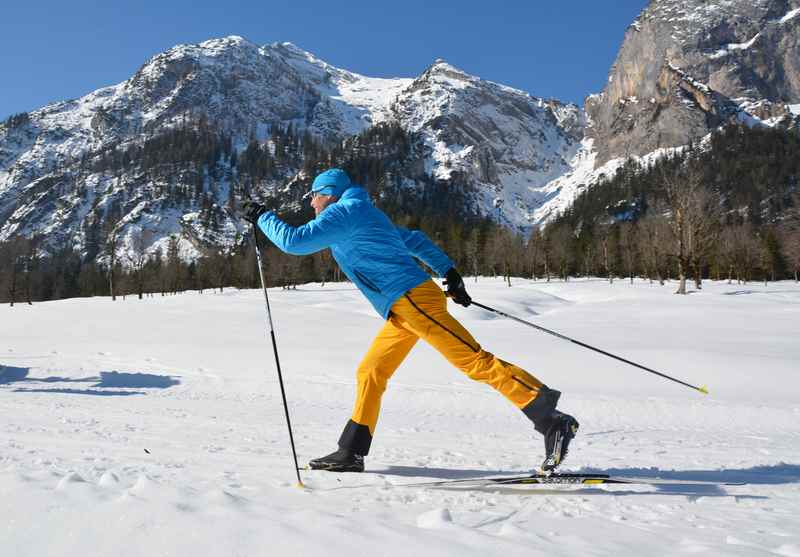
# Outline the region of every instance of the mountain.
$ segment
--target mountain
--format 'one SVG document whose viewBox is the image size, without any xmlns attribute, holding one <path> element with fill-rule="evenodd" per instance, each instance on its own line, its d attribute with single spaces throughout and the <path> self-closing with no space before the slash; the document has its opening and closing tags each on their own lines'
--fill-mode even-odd
<svg viewBox="0 0 800 557">
<path fill-rule="evenodd" d="M 800 115 L 800 0 L 653 0 L 628 28 L 604 90 L 588 96 L 583 107 L 543 98 L 470 75 L 440 59 L 415 78 L 372 78 L 332 66 L 289 42 L 259 46 L 237 36 L 175 47 L 150 59 L 128 80 L 75 99 L 14 116 L 0 124 L 0 241 L 19 235 L 41 235 L 48 249 L 71 246 L 92 260 L 111 233 L 119 237 L 123 253 L 144 245 L 150 252 L 176 242 L 186 259 L 235 245 L 246 231 L 234 213 L 243 196 L 255 195 L 288 212 L 299 210 L 299 197 L 312 175 L 333 161 L 364 170 L 359 174 L 374 195 L 404 203 L 436 200 L 425 206 L 429 211 L 452 211 L 453 203 L 462 203 L 464 214 L 488 216 L 516 230 L 526 231 L 563 213 L 582 192 L 616 173 L 630 157 L 645 163 L 707 137 L 711 131 L 730 123 L 797 129 Z M 441 201 L 447 191 L 454 194 L 449 204 Z"/>
<path fill-rule="evenodd" d="M 478 193 L 476 209 L 483 212 L 489 207 L 496 208 L 499 220 L 511 225 L 526 226 L 537 223 L 536 210 L 554 196 L 544 189 L 548 183 L 572 169 L 570 163 L 580 149 L 585 122 L 582 113 L 577 106 L 536 98 L 518 90 L 471 76 L 441 60 L 437 61 L 399 93 L 390 107 L 393 117 L 407 130 L 421 134 L 430 153 L 428 172 L 442 180 L 450 180 L 458 172 L 475 187 Z"/>
<path fill-rule="evenodd" d="M 640 157 L 659 149 L 676 147 L 698 140 L 725 123 L 743 121 L 751 125 L 796 126 L 800 100 L 800 2 L 793 0 L 653 0 L 628 28 L 604 90 L 587 98 L 585 108 L 589 121 L 586 135 L 592 139 L 598 166 L 616 158 L 632 156 Z"/>
<path fill-rule="evenodd" d="M 231 246 L 245 230 L 231 212 L 244 194 L 264 195 L 296 208 L 297 191 L 308 177 L 303 171 L 311 143 L 332 150 L 343 141 L 380 123 L 397 123 L 421 145 L 423 161 L 412 173 L 401 176 L 410 188 L 424 188 L 433 181 L 447 183 L 469 193 L 469 211 L 494 217 L 511 226 L 525 228 L 537 223 L 536 209 L 557 193 L 542 190 L 550 180 L 565 173 L 582 144 L 584 121 L 580 107 L 537 97 L 469 75 L 439 60 L 416 79 L 369 78 L 330 65 L 288 42 L 259 46 L 235 35 L 194 45 L 179 45 L 150 59 L 128 80 L 73 100 L 52 104 L 27 114 L 15 115 L 0 126 L 0 242 L 16 235 L 41 235 L 52 249 L 69 244 L 92 259 L 111 230 L 120 236 L 123 251 L 132 251 L 134 243 L 164 250 L 171 236 L 177 236 L 184 257 L 194 257 L 211 248 Z M 284 160 L 259 175 L 242 174 L 235 155 L 276 159 L 276 133 L 283 134 L 281 152 L 295 152 L 293 160 Z M 178 146 L 179 141 L 190 141 L 192 149 Z"/>
</svg>

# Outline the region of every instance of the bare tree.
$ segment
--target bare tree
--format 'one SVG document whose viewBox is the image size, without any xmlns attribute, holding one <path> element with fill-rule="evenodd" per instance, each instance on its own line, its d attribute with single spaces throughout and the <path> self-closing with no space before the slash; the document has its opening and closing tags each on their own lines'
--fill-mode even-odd
<svg viewBox="0 0 800 557">
<path fill-rule="evenodd" d="M 766 286 L 769 280 L 776 281 L 776 269 L 782 250 L 780 246 L 780 241 L 777 232 L 770 227 L 764 227 L 758 235 L 760 242 L 760 252 L 761 266 L 764 276 L 764 282 Z"/>
<path fill-rule="evenodd" d="M 620 246 L 628 275 L 631 283 L 633 285 L 637 261 L 639 256 L 638 252 L 637 237 L 637 226 L 629 222 L 624 222 L 620 224 Z"/>
<path fill-rule="evenodd" d="M 503 245 L 503 240 L 501 236 L 501 231 L 498 227 L 494 232 L 490 234 L 487 240 L 484 253 L 485 253 L 485 263 L 489 268 L 493 277 L 496 278 L 499 268 L 501 270 L 504 262 Z"/>
<path fill-rule="evenodd" d="M 479 261 L 480 241 L 478 228 L 474 227 L 471 231 L 468 237 L 464 248 L 467 265 L 473 275 L 475 283 L 478 279 L 479 269 Z"/>
<path fill-rule="evenodd" d="M 547 237 L 551 247 L 551 252 L 552 258 L 558 269 L 558 274 L 563 281 L 567 282 L 570 267 L 573 259 L 573 244 L 574 238 L 571 228 L 567 225 L 558 225 L 547 229 Z"/>
<path fill-rule="evenodd" d="M 205 273 L 204 279 L 210 280 L 212 288 L 215 287 L 219 289 L 220 293 L 224 292 L 224 287 L 230 283 L 230 279 L 232 268 L 232 248 L 229 247 L 220 249 L 204 249 L 203 266 Z"/>
<path fill-rule="evenodd" d="M 530 262 L 531 268 L 531 277 L 535 282 L 537 279 L 537 270 L 539 263 L 539 257 L 541 256 L 543 240 L 542 233 L 538 228 L 534 228 L 530 235 L 526 246 L 527 258 Z"/>
<path fill-rule="evenodd" d="M 4 245 L 4 253 L 0 253 L 0 261 L 8 261 L 6 276 L 7 284 L 6 288 L 11 308 L 16 303 L 18 295 L 22 294 L 27 304 L 32 305 L 31 296 L 31 268 L 36 259 L 36 244 L 34 240 L 22 237 L 17 237 Z"/>
<path fill-rule="evenodd" d="M 714 193 L 703 187 L 701 173 L 687 165 L 673 176 L 662 170 L 661 178 L 667 204 L 670 210 L 669 221 L 671 227 L 675 251 L 673 255 L 677 261 L 679 284 L 676 294 L 686 294 L 686 279 L 692 265 L 694 265 L 696 279 L 699 283 L 700 261 L 715 240 L 718 227 L 719 199 Z"/>
<path fill-rule="evenodd" d="M 553 250 L 553 241 L 552 243 L 550 232 L 546 230 L 542 236 L 542 252 L 544 268 L 544 275 L 548 284 L 551 280 L 551 265 Z"/>
<path fill-rule="evenodd" d="M 787 213 L 785 221 L 781 231 L 782 243 L 781 241 L 783 255 L 789 267 L 793 272 L 796 282 L 800 281 L 800 190 L 793 195 L 793 203 L 791 208 Z"/>
<path fill-rule="evenodd" d="M 112 297 L 112 301 L 116 301 L 115 276 L 117 261 L 117 255 L 119 244 L 119 230 L 115 227 L 113 227 L 106 237 L 103 247 L 104 254 L 108 260 L 108 272 L 109 290 Z"/>
<path fill-rule="evenodd" d="M 796 282 L 800 281 L 799 277 L 800 273 L 800 229 L 796 230 L 792 230 L 784 233 L 782 245 L 782 251 L 787 263 L 794 274 L 794 277 Z"/>
<path fill-rule="evenodd" d="M 142 300 L 147 277 L 148 264 L 150 257 L 146 250 L 150 246 L 153 234 L 152 231 L 141 229 L 133 234 L 130 249 L 126 254 L 126 259 L 131 270 L 131 276 L 139 299 Z"/>
<path fill-rule="evenodd" d="M 696 192 L 689 216 L 689 247 L 695 285 L 698 290 L 702 288 L 702 272 L 703 262 L 709 258 L 716 247 L 721 229 L 721 210 L 720 195 L 708 189 L 701 189 Z"/>
<path fill-rule="evenodd" d="M 753 268 L 757 265 L 760 251 L 760 246 L 754 232 L 751 224 L 748 223 L 734 227 L 730 238 L 734 246 L 734 257 L 737 280 L 738 283 L 746 283 L 751 280 Z"/>
<path fill-rule="evenodd" d="M 584 277 L 588 278 L 594 274 L 595 258 L 596 255 L 594 243 L 588 240 L 583 246 L 581 254 L 584 273 Z"/>
<path fill-rule="evenodd" d="M 519 238 L 508 230 L 504 228 L 500 231 L 499 238 L 499 245 L 501 256 L 503 276 L 508 287 L 512 287 L 511 278 L 514 261 L 518 261 L 522 256 L 523 247 Z"/>
<path fill-rule="evenodd" d="M 180 258 L 179 243 L 177 235 L 172 234 L 169 239 L 166 256 L 166 263 L 163 267 L 164 276 L 163 281 L 168 291 L 175 295 L 182 287 L 182 267 Z"/>
<path fill-rule="evenodd" d="M 660 285 L 664 285 L 664 264 L 666 256 L 664 248 L 669 234 L 669 226 L 666 220 L 659 212 L 658 208 L 654 207 L 649 215 L 640 221 L 641 238 L 640 251 L 647 276 L 652 284 L 654 274 Z"/>
<path fill-rule="evenodd" d="M 596 239 L 597 250 L 602 259 L 604 268 L 610 284 L 613 284 L 614 276 L 615 272 L 614 267 L 614 263 L 616 248 L 616 243 L 609 225 L 602 225 L 598 227 Z"/>
<path fill-rule="evenodd" d="M 735 228 L 731 227 L 726 227 L 721 233 L 719 245 L 719 249 L 717 253 L 718 261 L 718 266 L 725 269 L 727 276 L 728 284 L 731 284 L 732 282 L 736 267 L 736 257 Z"/>
<path fill-rule="evenodd" d="M 13 307 L 16 301 L 17 290 L 18 286 L 18 276 L 20 272 L 21 264 L 21 257 L 17 255 L 12 255 L 10 266 L 10 278 L 8 291 L 10 300 L 10 307 Z"/>
<path fill-rule="evenodd" d="M 324 287 L 330 273 L 333 262 L 332 254 L 329 249 L 323 249 L 313 254 L 312 257 L 314 262 L 314 266 L 319 277 L 322 287 Z"/>
</svg>

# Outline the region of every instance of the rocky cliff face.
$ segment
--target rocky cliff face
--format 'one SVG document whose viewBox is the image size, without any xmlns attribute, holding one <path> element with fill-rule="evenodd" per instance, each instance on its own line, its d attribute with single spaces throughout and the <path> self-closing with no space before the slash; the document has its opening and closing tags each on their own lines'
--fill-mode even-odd
<svg viewBox="0 0 800 557">
<path fill-rule="evenodd" d="M 790 105 L 800 102 L 800 2 L 792 0 L 654 0 L 629 27 L 602 94 L 589 96 L 585 106 L 589 121 L 588 135 L 594 140 L 598 165 L 616 157 L 641 156 L 660 148 L 679 146 L 700 138 L 721 124 L 731 120 L 764 121 L 771 125 L 794 125 Z"/>
</svg>

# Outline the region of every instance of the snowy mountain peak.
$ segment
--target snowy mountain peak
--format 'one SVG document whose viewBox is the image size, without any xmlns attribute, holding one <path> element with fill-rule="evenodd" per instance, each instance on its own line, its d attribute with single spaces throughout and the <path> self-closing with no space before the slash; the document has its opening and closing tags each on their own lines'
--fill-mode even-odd
<svg viewBox="0 0 800 557">
<path fill-rule="evenodd" d="M 152 248 L 163 246 L 170 234 L 179 236 L 181 253 L 196 254 L 213 244 L 231 245 L 242 226 L 221 208 L 229 204 L 236 179 L 234 168 L 227 168 L 211 184 L 208 176 L 197 176 L 195 166 L 179 160 L 170 168 L 159 168 L 150 174 L 137 171 L 136 164 L 110 172 L 92 169 L 90 162 L 106 156 L 122 157 L 125 149 L 136 148 L 201 118 L 230 139 L 232 148 L 241 152 L 252 137 L 265 142 L 275 127 L 305 130 L 324 141 L 337 142 L 385 120 L 395 122 L 420 139 L 425 151 L 408 179 L 409 187 L 423 187 L 429 177 L 471 186 L 471 208 L 519 228 L 537 224 L 536 208 L 557 194 L 542 194 L 542 187 L 568 170 L 582 137 L 583 120 L 577 107 L 538 99 L 526 93 L 473 76 L 439 58 L 417 78 L 373 78 L 333 66 L 292 43 L 278 42 L 260 46 L 236 34 L 192 44 L 178 45 L 149 59 L 129 80 L 93 92 L 79 99 L 50 105 L 8 125 L 0 125 L 0 241 L 15 235 L 46 234 L 54 247 L 69 244 L 92 255 L 90 235 L 113 213 L 124 243 L 131 243 L 135 234 L 152 231 Z M 212 238 L 198 223 L 198 202 L 180 205 L 169 194 L 161 197 L 153 193 L 185 188 L 187 181 L 203 191 L 208 203 L 216 207 L 218 235 Z M 504 199 L 502 215 L 494 207 L 497 198 Z"/>
<path fill-rule="evenodd" d="M 159 62 L 170 61 L 178 61 L 190 58 L 202 63 L 219 57 L 256 56 L 259 52 L 259 46 L 239 36 L 232 35 L 225 37 L 212 39 L 196 44 L 183 44 L 177 45 L 162 53 L 156 55 L 147 62 L 144 67 L 152 66 L 155 62 L 157 68 Z"/>
<path fill-rule="evenodd" d="M 439 58 L 430 66 L 424 71 L 419 80 L 430 82 L 435 82 L 445 85 L 457 87 L 464 87 L 469 86 L 481 80 L 478 77 L 471 75 Z"/>
<path fill-rule="evenodd" d="M 238 35 L 232 35 L 224 37 L 212 39 L 199 43 L 200 47 L 208 49 L 214 49 L 235 47 L 244 45 L 251 46 L 256 46 L 255 44 Z"/>
</svg>

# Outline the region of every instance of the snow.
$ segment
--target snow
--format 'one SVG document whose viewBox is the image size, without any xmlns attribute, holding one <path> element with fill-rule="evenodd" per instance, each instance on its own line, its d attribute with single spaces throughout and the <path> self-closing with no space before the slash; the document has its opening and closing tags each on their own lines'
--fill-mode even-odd
<svg viewBox="0 0 800 557">
<path fill-rule="evenodd" d="M 595 183 L 601 175 L 613 175 L 624 161 L 620 159 L 612 160 L 595 170 L 596 153 L 593 147 L 594 139 L 584 139 L 570 162 L 571 170 L 565 174 L 550 181 L 541 190 L 541 205 L 532 212 L 531 220 L 538 225 L 545 223 L 570 206 L 581 192 Z"/>
<path fill-rule="evenodd" d="M 273 51 L 280 56 L 302 76 L 314 83 L 319 93 L 334 101 L 334 107 L 342 123 L 342 130 L 348 134 L 357 134 L 372 125 L 388 120 L 390 116 L 390 104 L 402 90 L 413 82 L 413 78 L 380 78 L 368 77 L 332 66 L 289 42 L 285 42 L 264 47 L 266 52 Z"/>
<path fill-rule="evenodd" d="M 795 115 L 800 115 L 800 104 L 794 104 L 792 105 L 788 105 L 789 110 Z"/>
<path fill-rule="evenodd" d="M 800 16 L 800 8 L 797 8 L 790 11 L 779 20 L 779 24 L 783 24 L 794 18 L 798 16 Z"/>
<path fill-rule="evenodd" d="M 401 125 L 408 130 L 421 133 L 426 149 L 425 173 L 445 181 L 457 170 L 474 176 L 475 197 L 472 209 L 519 230 L 524 230 L 540 223 L 532 221 L 533 213 L 548 195 L 542 188 L 571 169 L 569 162 L 580 149 L 580 142 L 567 134 L 585 126 L 585 116 L 577 106 L 536 98 L 521 91 L 472 76 L 438 59 L 421 77 L 399 94 L 391 108 Z M 503 212 L 495 211 L 493 202 L 499 195 L 504 201 Z"/>
<path fill-rule="evenodd" d="M 760 36 L 762 32 L 760 31 L 754 35 L 751 39 L 742 43 L 731 43 L 724 46 L 711 55 L 709 58 L 716 59 L 727 56 L 733 52 L 746 50 L 752 47 Z M 774 24 L 782 25 L 800 15 L 800 8 L 796 8 L 791 10 L 778 20 L 777 21 L 771 20 L 767 21 L 767 25 Z"/>
<path fill-rule="evenodd" d="M 760 32 L 755 35 L 749 40 L 743 43 L 730 43 L 726 45 L 720 49 L 710 56 L 713 60 L 714 59 L 720 58 L 728 55 L 733 51 L 737 51 L 746 50 L 753 46 L 753 45 L 760 36 L 761 34 Z"/>
<path fill-rule="evenodd" d="M 696 384 L 709 384 L 709 397 L 478 309 L 455 307 L 451 309 L 488 349 L 529 369 L 548 384 L 563 391 L 561 406 L 582 421 L 566 470 L 607 470 L 624 475 L 747 481 L 747 485 L 727 488 L 630 486 L 456 490 L 391 487 L 418 481 L 523 472 L 541 460 L 541 442 L 523 416 L 484 385 L 468 381 L 426 345 L 418 345 L 390 383 L 365 475 L 301 472 L 308 489 L 296 489 L 279 388 L 265 325 L 263 297 L 259 290 L 120 300 L 78 299 L 2 308 L 0 359 L 0 544 L 4 555 L 287 555 L 661 555 L 703 551 L 712 555 L 797 555 L 800 550 L 800 384 L 796 376 L 800 347 L 795 338 L 800 311 L 800 286 L 791 282 L 740 285 L 706 281 L 702 291 L 675 297 L 675 282 L 663 286 L 596 279 L 546 283 L 514 278 L 510 289 L 499 278 L 466 281 L 475 300 Z M 332 450 L 353 403 L 354 369 L 382 323 L 351 284 L 303 285 L 295 291 L 269 290 L 300 462 Z"/>
</svg>

